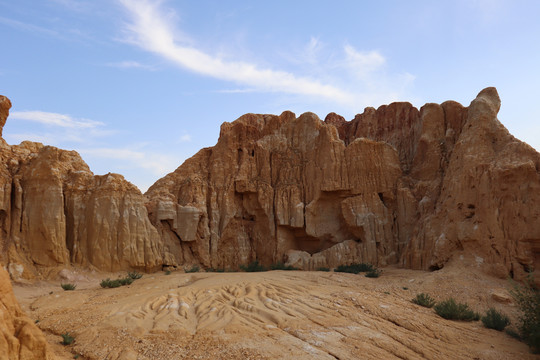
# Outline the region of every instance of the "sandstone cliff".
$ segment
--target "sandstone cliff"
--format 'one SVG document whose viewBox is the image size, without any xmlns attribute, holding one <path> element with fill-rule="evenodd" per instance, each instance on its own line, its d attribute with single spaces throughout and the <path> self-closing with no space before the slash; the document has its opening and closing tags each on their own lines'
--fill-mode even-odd
<svg viewBox="0 0 540 360">
<path fill-rule="evenodd" d="M 456 253 L 472 258 L 487 271 L 502 276 L 512 275 L 521 278 L 540 259 L 540 156 L 534 149 L 512 137 L 496 118 L 501 103 L 495 89 L 489 88 L 482 91 L 468 108 L 452 101 L 441 104 L 427 104 L 419 110 L 408 103 L 395 103 L 375 109 L 369 108 L 349 122 L 332 112 L 323 122 L 315 114 L 307 113 L 297 118 L 288 111 L 279 116 L 248 114 L 231 123 L 223 123 L 218 143 L 212 148 L 204 149 L 172 173 L 157 182 L 147 193 L 150 217 L 174 258 L 166 260 L 171 263 L 197 262 L 210 267 L 233 267 L 257 259 L 265 263 L 285 261 L 308 270 L 357 260 L 382 266 L 397 263 L 413 269 L 439 269 Z"/>
<path fill-rule="evenodd" d="M 495 88 L 486 88 L 467 108 L 453 101 L 416 108 L 408 103 L 395 103 L 375 109 L 369 108 L 349 122 L 333 112 L 323 121 L 310 112 L 297 117 L 291 111 L 276 115 L 248 114 L 231 123 L 223 123 L 219 140 L 214 147 L 203 149 L 173 172 L 156 182 L 144 196 L 119 175 L 94 176 L 76 153 L 28 142 L 15 146 L 0 143 L 0 215 L 2 255 L 13 277 L 35 276 L 39 269 L 58 265 L 81 264 L 108 270 L 135 268 L 151 270 L 164 266 L 187 266 L 194 264 L 217 268 L 235 268 L 256 259 L 266 264 L 281 261 L 306 269 L 335 266 L 352 261 L 370 262 L 377 265 L 396 264 L 415 269 L 439 269 L 453 256 L 463 257 L 467 262 L 499 276 L 523 277 L 527 271 L 537 269 L 540 256 L 540 156 L 534 149 L 511 136 L 497 119 L 500 101 Z M 10 104 L 6 98 L 0 98 L 0 123 L 5 123 Z"/>
<path fill-rule="evenodd" d="M 13 278 L 32 278 L 40 275 L 40 270 L 52 267 L 76 264 L 95 267 L 102 270 L 112 271 L 134 268 L 150 270 L 161 266 L 163 250 L 157 231 L 149 222 L 144 198 L 137 188 L 115 173 L 96 177 L 76 152 L 63 150 L 37 143 L 25 142 L 12 147 L 2 139 L 0 146 L 0 244 L 1 248 L 0 259 L 9 264 L 8 269 Z M 11 104 L 5 97 L 0 97 L 0 124 L 4 124 Z"/>
<path fill-rule="evenodd" d="M 35 325 L 31 319 L 24 315 L 14 296 L 9 277 L 7 273 L 1 265 L 0 268 L 0 360 L 32 360 L 36 359 L 51 360 L 55 358 L 50 350 L 45 338 L 40 329 Z"/>
</svg>

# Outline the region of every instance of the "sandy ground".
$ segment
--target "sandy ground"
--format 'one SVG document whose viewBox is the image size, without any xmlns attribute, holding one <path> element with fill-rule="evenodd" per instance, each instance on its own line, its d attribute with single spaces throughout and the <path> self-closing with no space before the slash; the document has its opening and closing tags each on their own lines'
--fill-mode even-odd
<svg viewBox="0 0 540 360">
<path fill-rule="evenodd" d="M 102 274 L 73 269 L 71 275 L 77 285 L 76 291 L 62 291 L 59 280 L 14 286 L 15 294 L 28 314 L 37 321 L 60 359 L 112 359 L 117 360 L 156 359 L 433 359 L 540 359 L 530 354 L 527 346 L 504 333 L 484 328 L 481 322 L 462 322 L 443 320 L 431 310 L 414 304 L 409 301 L 418 293 L 428 293 L 439 301 L 451 297 L 465 302 L 481 313 L 493 306 L 515 318 L 515 305 L 496 301 L 492 294 L 508 295 L 509 282 L 482 275 L 458 264 L 451 264 L 436 272 L 424 272 L 386 267 L 379 278 L 371 279 L 360 275 L 326 272 L 276 271 L 257 273 L 185 273 L 181 272 L 146 274 L 131 285 L 113 289 L 103 289 L 98 285 L 101 279 L 125 274 Z M 60 346 L 60 333 L 72 333 L 76 340 L 71 346 Z"/>
</svg>

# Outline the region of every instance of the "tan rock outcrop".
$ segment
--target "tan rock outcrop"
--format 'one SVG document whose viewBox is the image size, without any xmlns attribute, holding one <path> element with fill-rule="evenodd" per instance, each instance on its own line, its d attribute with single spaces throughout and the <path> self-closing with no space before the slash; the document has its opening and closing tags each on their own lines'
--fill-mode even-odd
<svg viewBox="0 0 540 360">
<path fill-rule="evenodd" d="M 34 323 L 34 322 L 23 313 L 14 296 L 8 273 L 0 265 L 0 360 L 31 360 L 38 359 L 51 360 L 55 358 L 50 349 L 42 332 Z"/>
<path fill-rule="evenodd" d="M 31 269 L 74 263 L 110 270 L 137 268 L 150 270 L 166 266 L 187 266 L 194 264 L 217 268 L 235 268 L 256 259 L 266 264 L 283 260 L 306 269 L 337 266 L 341 263 L 369 262 L 379 266 L 395 264 L 417 269 L 439 269 L 456 254 L 491 273 L 521 279 L 527 271 L 538 269 L 540 264 L 540 156 L 533 148 L 513 138 L 497 119 L 500 102 L 495 88 L 486 88 L 467 108 L 451 100 L 441 104 L 427 104 L 418 110 L 409 103 L 396 103 L 366 110 L 349 122 L 333 112 L 323 122 L 312 112 L 296 117 L 291 111 L 276 115 L 247 114 L 232 123 L 223 123 L 217 145 L 202 150 L 172 173 L 157 181 L 144 196 L 119 175 L 94 176 L 76 153 L 27 142 L 17 146 L 0 143 L 0 215 L 2 255 L 13 277 L 35 276 Z M 5 122 L 10 104 L 4 97 L 0 102 L 0 122 Z"/>
<path fill-rule="evenodd" d="M 473 255 L 478 265 L 499 276 L 513 276 L 521 279 L 528 272 L 539 268 L 540 250 L 540 156 L 533 148 L 511 136 L 496 117 L 501 103 L 495 88 L 488 88 L 483 90 L 468 108 L 468 116 L 456 141 L 454 149 L 448 158 L 448 164 L 445 170 L 439 197 L 431 210 L 422 214 L 417 231 L 412 238 L 402 260 L 403 266 L 415 268 L 440 268 L 457 251 Z"/>
<path fill-rule="evenodd" d="M 63 150 L 37 143 L 24 142 L 19 145 L 9 146 L 4 142 L 0 148 L 0 231 L 1 258 L 7 263 L 12 278 L 32 278 L 38 276 L 41 268 L 78 264 L 110 271 L 134 268 L 150 270 L 161 266 L 163 249 L 157 232 L 149 221 L 145 204 L 145 199 L 136 187 L 124 180 L 121 175 L 111 174 L 96 177 L 76 152 Z M 0 122 L 5 121 L 11 103 L 4 97 L 0 102 Z"/>
<path fill-rule="evenodd" d="M 375 109 L 369 108 L 349 122 L 332 112 L 323 123 L 315 114 L 307 113 L 297 118 L 288 111 L 279 116 L 248 114 L 231 123 L 223 123 L 218 143 L 212 148 L 204 149 L 172 173 L 157 182 L 146 193 L 150 217 L 173 256 L 167 261 L 174 263 L 197 262 L 205 266 L 232 267 L 257 259 L 265 263 L 288 260 L 290 264 L 307 269 L 357 261 L 370 262 L 377 265 L 397 263 L 416 269 L 438 269 L 454 254 L 463 251 L 472 256 L 487 271 L 503 276 L 510 274 L 520 278 L 540 260 L 539 213 L 540 195 L 539 154 L 529 146 L 513 138 L 496 118 L 500 103 L 495 88 L 487 88 L 467 108 L 451 100 L 442 104 L 427 104 L 418 110 L 408 103 L 395 103 Z"/>
<path fill-rule="evenodd" d="M 247 114 L 233 123 L 222 124 L 220 140 L 214 148 L 203 150 L 183 165 L 174 173 L 157 182 L 146 195 L 150 199 L 149 210 L 153 222 L 165 239 L 180 241 L 182 253 L 173 260 L 179 263 L 196 260 L 206 266 L 221 267 L 233 267 L 258 259 L 266 263 L 283 260 L 287 251 L 293 249 L 315 254 L 347 240 L 353 240 L 365 260 L 377 263 L 392 263 L 397 261 L 397 251 L 393 237 L 393 219 L 383 202 L 395 200 L 394 191 L 401 173 L 398 152 L 386 143 L 360 138 L 346 145 L 339 137 L 335 127 L 324 124 L 315 114 L 307 113 L 297 118 L 289 111 L 279 116 Z M 184 218 L 184 230 L 179 229 L 180 218 Z M 377 246 L 384 250 L 377 253 Z"/>
</svg>

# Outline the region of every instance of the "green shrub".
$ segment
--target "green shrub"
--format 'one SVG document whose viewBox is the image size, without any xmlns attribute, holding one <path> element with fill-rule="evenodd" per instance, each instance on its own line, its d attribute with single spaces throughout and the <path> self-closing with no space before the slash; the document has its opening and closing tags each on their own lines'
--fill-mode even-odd
<svg viewBox="0 0 540 360">
<path fill-rule="evenodd" d="M 128 272 L 128 277 L 134 280 L 136 280 L 142 278 L 143 275 L 135 271 L 133 272 Z"/>
<path fill-rule="evenodd" d="M 411 300 L 414 303 L 421 306 L 429 308 L 433 307 L 435 305 L 435 301 L 429 294 L 421 293 L 416 295 L 416 297 Z"/>
<path fill-rule="evenodd" d="M 116 280 L 112 280 L 109 278 L 106 279 L 101 281 L 100 286 L 103 288 L 114 288 L 119 287 L 122 285 L 118 279 Z"/>
<path fill-rule="evenodd" d="M 286 265 L 281 262 L 276 262 L 278 263 L 271 264 L 270 269 L 273 270 L 297 270 L 299 269 L 290 265 Z"/>
<path fill-rule="evenodd" d="M 315 270 L 317 271 L 330 272 L 330 268 L 326 267 L 320 267 Z"/>
<path fill-rule="evenodd" d="M 171 271 L 170 270 L 166 270 L 165 273 L 165 275 L 171 275 Z"/>
<path fill-rule="evenodd" d="M 535 286 L 533 276 L 529 275 L 524 285 L 514 284 L 514 288 L 510 292 L 515 301 L 520 313 L 518 320 L 519 320 L 517 327 L 521 337 L 530 347 L 534 353 L 540 353 L 540 290 Z"/>
<path fill-rule="evenodd" d="M 190 268 L 191 269 L 187 269 L 186 268 L 185 273 L 192 273 L 199 272 L 200 269 L 199 266 L 195 265 Z"/>
<path fill-rule="evenodd" d="M 375 268 L 374 268 L 370 270 L 365 274 L 365 277 L 372 278 L 377 278 L 381 275 L 382 271 L 382 270 Z"/>
<path fill-rule="evenodd" d="M 65 283 L 67 284 L 61 284 L 62 289 L 65 289 L 63 290 L 68 291 L 75 290 L 76 286 L 75 284 Z"/>
<path fill-rule="evenodd" d="M 339 272 L 352 273 L 357 274 L 361 272 L 368 272 L 374 270 L 374 269 L 373 265 L 365 263 L 352 263 L 354 264 L 346 265 L 340 265 L 336 268 L 335 268 L 334 272 Z"/>
<path fill-rule="evenodd" d="M 258 260 L 256 260 L 247 265 L 241 265 L 240 267 L 243 271 L 248 272 L 260 272 L 267 271 L 267 269 L 261 264 L 260 264 Z"/>
<path fill-rule="evenodd" d="M 510 321 L 508 317 L 494 309 L 495 308 L 491 308 L 485 313 L 487 314 L 480 319 L 486 328 L 494 329 L 498 331 L 503 331 L 506 326 L 509 325 Z"/>
<path fill-rule="evenodd" d="M 129 276 L 128 277 L 112 280 L 109 278 L 106 279 L 101 281 L 100 286 L 103 288 L 116 288 L 122 286 L 129 285 L 133 283 L 134 279 Z"/>
<path fill-rule="evenodd" d="M 480 315 L 469 308 L 467 304 L 463 303 L 456 303 L 452 297 L 446 300 L 438 303 L 434 306 L 435 312 L 440 316 L 446 319 L 451 320 L 476 321 L 480 319 Z"/>
<path fill-rule="evenodd" d="M 225 268 L 208 268 L 204 271 L 208 272 L 212 272 L 221 273 L 225 272 Z"/>
<path fill-rule="evenodd" d="M 132 284 L 134 280 L 130 277 L 125 277 L 127 278 L 122 278 L 117 280 L 120 282 L 120 285 L 125 286 L 123 285 L 128 285 Z"/>
<path fill-rule="evenodd" d="M 61 335 L 63 339 L 61 343 L 63 345 L 68 346 L 66 345 L 70 345 L 74 342 L 75 338 L 69 334 L 69 332 L 61 334 Z"/>
</svg>

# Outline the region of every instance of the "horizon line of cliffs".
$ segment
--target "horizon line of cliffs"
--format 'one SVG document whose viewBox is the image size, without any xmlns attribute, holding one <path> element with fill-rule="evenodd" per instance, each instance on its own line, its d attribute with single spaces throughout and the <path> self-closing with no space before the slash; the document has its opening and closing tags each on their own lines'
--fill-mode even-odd
<svg viewBox="0 0 540 360">
<path fill-rule="evenodd" d="M 440 104 L 428 103 L 418 110 L 406 101 L 367 109 L 350 121 L 331 112 L 323 122 L 312 112 L 297 117 L 289 110 L 279 115 L 246 114 L 231 123 L 223 122 L 217 145 L 201 150 L 177 169 L 159 180 L 144 194 L 118 174 L 94 175 L 78 153 L 27 141 L 11 146 L 0 138 L 0 258 L 13 279 L 47 277 L 62 267 L 76 265 L 111 271 L 135 269 L 153 272 L 167 266 L 192 266 L 235 269 L 254 260 L 267 264 L 281 261 L 306 270 L 357 262 L 366 262 L 379 266 L 394 264 L 413 269 L 437 270 L 455 256 L 467 259 L 492 275 L 521 279 L 540 265 L 540 155 L 531 147 L 513 137 L 496 118 L 501 104 L 496 89 L 491 87 L 481 91 L 467 108 L 451 100 Z M 0 136 L 11 106 L 9 99 L 0 95 Z"/>
</svg>

